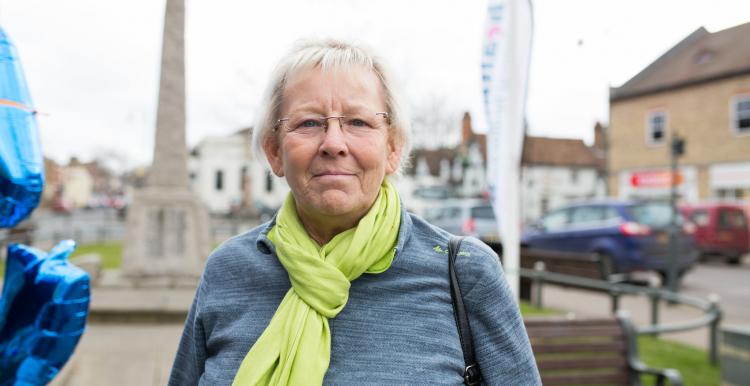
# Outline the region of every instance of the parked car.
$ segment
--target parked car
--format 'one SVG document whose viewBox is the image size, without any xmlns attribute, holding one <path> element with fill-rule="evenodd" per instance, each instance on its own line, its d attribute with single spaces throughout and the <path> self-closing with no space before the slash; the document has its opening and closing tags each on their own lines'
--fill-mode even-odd
<svg viewBox="0 0 750 386">
<path fill-rule="evenodd" d="M 448 199 L 454 196 L 453 190 L 451 187 L 442 185 L 435 185 L 433 186 L 428 186 L 416 188 L 413 193 L 414 196 L 421 198 L 434 200 L 441 199 Z"/>
<path fill-rule="evenodd" d="M 439 205 L 426 208 L 424 212 L 424 216 L 427 221 L 454 234 L 472 236 L 479 238 L 486 241 L 499 241 L 499 227 L 494 215 L 493 209 L 490 203 L 485 200 L 471 199 L 453 199 L 441 201 Z"/>
<path fill-rule="evenodd" d="M 424 186 L 418 187 L 404 197 L 404 202 L 407 206 L 407 210 L 423 217 L 426 209 L 440 205 L 446 200 L 451 199 L 455 197 L 453 190 L 450 186 L 440 185 L 434 185 L 432 186 Z"/>
<path fill-rule="evenodd" d="M 571 205 L 554 210 L 546 214 L 522 235 L 522 245 L 526 247 L 567 252 L 596 253 L 602 258 L 606 268 L 611 273 L 622 273 L 629 274 L 637 271 L 652 270 L 661 274 L 665 279 L 668 271 L 669 241 L 669 228 L 673 212 L 668 202 L 640 202 L 609 200 L 598 202 L 590 202 Z M 676 236 L 677 253 L 675 266 L 680 277 L 694 265 L 699 255 L 691 234 L 691 225 L 685 223 L 680 213 L 675 213 L 680 227 Z"/>
<path fill-rule="evenodd" d="M 681 213 L 697 227 L 694 236 L 702 257 L 717 256 L 726 258 L 730 264 L 739 264 L 743 255 L 750 252 L 750 233 L 747 216 L 742 206 L 729 203 L 705 203 L 703 204 L 684 205 L 680 207 Z"/>
</svg>

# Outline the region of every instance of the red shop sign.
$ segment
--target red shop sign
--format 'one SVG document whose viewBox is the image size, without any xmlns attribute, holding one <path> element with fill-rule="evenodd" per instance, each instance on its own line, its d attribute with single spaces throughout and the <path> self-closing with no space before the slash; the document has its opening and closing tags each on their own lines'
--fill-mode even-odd
<svg viewBox="0 0 750 386">
<path fill-rule="evenodd" d="M 671 184 L 671 172 L 667 171 L 642 171 L 631 173 L 630 179 L 630 183 L 632 187 L 655 188 L 660 188 L 669 187 Z M 682 173 L 678 172 L 676 174 L 676 185 L 681 185 L 684 180 Z"/>
</svg>

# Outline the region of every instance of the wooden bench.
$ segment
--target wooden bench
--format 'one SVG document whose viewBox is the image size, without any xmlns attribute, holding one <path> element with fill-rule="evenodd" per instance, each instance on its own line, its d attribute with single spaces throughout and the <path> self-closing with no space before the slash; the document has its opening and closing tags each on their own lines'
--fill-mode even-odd
<svg viewBox="0 0 750 386">
<path fill-rule="evenodd" d="M 604 280 L 608 280 L 612 275 L 612 262 L 602 258 L 602 256 L 592 253 L 577 253 L 538 249 L 522 246 L 520 252 L 520 264 L 521 268 L 533 269 L 536 262 L 540 261 L 545 263 L 545 269 L 546 271 L 593 279 Z M 502 262 L 503 250 L 501 242 L 482 240 L 500 256 Z"/>
<path fill-rule="evenodd" d="M 637 351 L 636 333 L 627 316 L 621 313 L 615 318 L 579 320 L 555 319 L 526 319 L 525 323 L 544 386 L 575 385 L 640 385 L 641 374 L 656 376 L 656 385 L 664 385 L 668 379 L 670 385 L 682 386 L 682 380 L 678 371 L 671 369 L 657 369 L 648 367 L 640 361 Z"/>
<path fill-rule="evenodd" d="M 599 280 L 609 280 L 612 273 L 611 262 L 603 261 L 600 255 L 589 253 L 574 253 L 544 250 L 525 248 L 521 248 L 521 260 L 520 264 L 522 268 L 534 269 L 534 265 L 540 261 L 544 263 L 546 271 Z"/>
<path fill-rule="evenodd" d="M 520 251 L 520 268 L 534 269 L 537 262 L 544 262 L 545 271 L 598 280 L 604 280 L 612 282 L 620 282 L 624 280 L 624 275 L 612 275 L 612 262 L 603 260 L 600 255 L 589 253 L 574 253 L 545 250 L 522 247 Z M 526 300 L 531 300 L 531 279 L 527 277 L 520 277 L 520 298 Z M 502 262 L 502 243 L 482 240 L 499 255 Z"/>
</svg>

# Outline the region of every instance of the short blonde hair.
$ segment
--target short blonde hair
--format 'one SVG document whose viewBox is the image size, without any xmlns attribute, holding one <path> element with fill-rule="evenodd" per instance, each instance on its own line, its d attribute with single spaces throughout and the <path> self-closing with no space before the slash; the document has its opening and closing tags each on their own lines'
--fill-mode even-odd
<svg viewBox="0 0 750 386">
<path fill-rule="evenodd" d="M 372 71 L 379 78 L 384 91 L 386 108 L 390 115 L 391 131 L 395 145 L 401 149 L 401 161 L 395 174 L 400 174 L 406 165 L 411 147 L 411 128 L 407 107 L 401 94 L 395 84 L 392 74 L 382 59 L 363 46 L 336 40 L 326 40 L 322 41 L 304 41 L 299 43 L 280 60 L 271 78 L 260 105 L 257 120 L 252 133 L 253 149 L 257 155 L 265 154 L 263 143 L 269 136 L 274 135 L 274 128 L 279 117 L 286 81 L 293 75 L 311 68 L 319 68 L 324 71 L 355 67 L 363 67 Z M 267 162 L 266 157 L 259 157 L 262 160 Z"/>
</svg>

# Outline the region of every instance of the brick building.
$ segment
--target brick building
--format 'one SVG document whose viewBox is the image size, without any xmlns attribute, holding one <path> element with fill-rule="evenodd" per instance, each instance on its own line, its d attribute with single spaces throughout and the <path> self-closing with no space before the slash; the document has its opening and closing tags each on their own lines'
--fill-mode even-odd
<svg viewBox="0 0 750 386">
<path fill-rule="evenodd" d="M 711 34 L 702 27 L 689 35 L 620 87 L 610 89 L 610 122 L 608 136 L 608 194 L 622 198 L 662 198 L 668 196 L 670 181 L 670 141 L 674 133 L 685 139 L 685 153 L 680 159 L 678 193 L 683 200 L 692 201 L 711 199 L 750 199 L 750 22 Z"/>
</svg>

